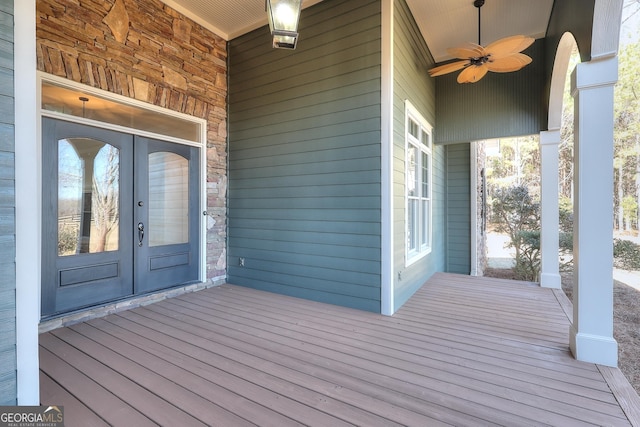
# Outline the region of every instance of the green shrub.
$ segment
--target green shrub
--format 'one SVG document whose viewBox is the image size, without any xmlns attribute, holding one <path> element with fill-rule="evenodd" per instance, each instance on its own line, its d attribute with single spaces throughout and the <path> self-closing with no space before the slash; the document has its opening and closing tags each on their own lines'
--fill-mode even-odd
<svg viewBox="0 0 640 427">
<path fill-rule="evenodd" d="M 540 244 L 541 236 L 539 230 L 526 230 L 518 232 L 518 238 L 520 246 L 520 251 L 516 258 L 516 263 L 514 267 L 514 273 L 517 280 L 534 281 L 538 281 L 541 263 Z"/>
<path fill-rule="evenodd" d="M 517 279 L 521 280 L 534 281 L 538 279 L 540 267 L 540 207 L 538 202 L 532 198 L 527 187 L 522 185 L 495 189 L 492 207 L 496 221 L 496 230 L 508 234 L 510 239 L 509 246 L 515 248 L 515 259 L 516 263 L 514 270 Z"/>
<path fill-rule="evenodd" d="M 565 196 L 560 196 L 559 201 L 559 227 L 561 232 L 572 233 L 573 229 L 573 203 L 571 199 Z"/>
<path fill-rule="evenodd" d="M 627 270 L 640 270 L 640 245 L 628 240 L 620 239 L 614 239 L 614 249 L 613 247 L 614 263 L 615 267 Z"/>
<path fill-rule="evenodd" d="M 526 186 L 513 186 L 504 188 L 496 188 L 492 205 L 494 215 L 497 221 L 496 231 L 508 233 L 510 240 L 509 245 L 515 249 L 515 261 L 514 272 L 517 279 L 528 281 L 539 281 L 541 260 L 540 204 L 530 194 Z M 559 247 L 561 258 L 561 271 L 567 271 L 572 268 L 573 230 L 573 209 L 571 200 L 565 197 L 560 199 L 559 208 Z"/>
<path fill-rule="evenodd" d="M 559 243 L 560 263 L 559 268 L 561 272 L 571 272 L 573 269 L 573 232 L 562 232 L 562 230 L 559 234 Z"/>
</svg>

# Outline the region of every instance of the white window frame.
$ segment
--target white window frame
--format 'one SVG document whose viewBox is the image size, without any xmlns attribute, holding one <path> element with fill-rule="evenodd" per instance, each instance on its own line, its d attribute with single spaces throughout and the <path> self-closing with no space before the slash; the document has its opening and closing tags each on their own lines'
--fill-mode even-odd
<svg viewBox="0 0 640 427">
<path fill-rule="evenodd" d="M 432 143 L 433 128 L 412 104 L 407 100 L 405 104 L 405 236 L 405 264 L 410 265 L 432 252 L 432 215 L 433 159 Z M 412 247 L 410 219 L 410 208 L 412 204 L 416 204 L 417 220 L 416 224 L 417 228 L 415 247 Z M 412 174 L 411 165 L 410 150 L 417 150 L 415 166 Z M 413 121 L 417 126 L 417 135 L 412 134 L 410 125 Z M 415 194 L 410 194 L 410 189 L 415 187 Z M 424 159 L 426 155 L 426 166 Z"/>
</svg>

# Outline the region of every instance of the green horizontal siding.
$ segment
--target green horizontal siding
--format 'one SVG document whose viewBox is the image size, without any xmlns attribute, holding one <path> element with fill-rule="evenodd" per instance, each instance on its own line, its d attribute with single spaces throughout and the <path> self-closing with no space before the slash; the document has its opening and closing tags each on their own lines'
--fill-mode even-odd
<svg viewBox="0 0 640 427">
<path fill-rule="evenodd" d="M 437 128 L 435 134 L 435 143 L 461 143 L 484 139 L 535 134 L 546 129 L 547 119 L 547 110 L 545 102 L 545 39 L 539 39 L 524 52 L 533 58 L 533 62 L 516 73 L 488 73 L 481 81 L 471 84 L 458 84 L 456 80 L 459 73 L 452 73 L 435 78 L 437 93 Z"/>
<path fill-rule="evenodd" d="M 433 146 L 432 162 L 433 178 L 432 197 L 432 225 L 433 229 L 431 253 L 407 267 L 405 262 L 406 250 L 405 129 L 405 100 L 409 100 L 429 123 L 437 128 L 435 109 L 435 83 L 426 72 L 433 64 L 432 58 L 409 9 L 404 0 L 394 2 L 394 88 L 393 111 L 393 195 L 394 239 L 393 244 L 394 262 L 394 309 L 398 309 L 435 272 L 444 270 L 445 251 L 444 246 L 444 169 L 444 147 Z"/>
<path fill-rule="evenodd" d="M 446 145 L 446 174 L 447 178 L 446 197 L 447 250 L 446 271 L 453 273 L 470 274 L 471 266 L 471 209 L 470 194 L 471 190 L 470 175 L 471 171 L 470 156 L 470 143 Z"/>
<path fill-rule="evenodd" d="M 15 178 L 14 155 L 15 150 L 14 125 L 14 97 L 13 44 L 13 0 L 0 0 L 0 405 L 15 405 L 17 401 L 16 348 L 16 315 L 15 226 Z"/>
<path fill-rule="evenodd" d="M 378 312 L 380 308 L 381 199 L 380 156 L 380 2 L 370 0 L 327 0 L 302 12 L 298 45 L 295 51 L 272 49 L 268 28 L 264 27 L 229 42 L 229 185 L 228 282 L 288 295 Z"/>
</svg>

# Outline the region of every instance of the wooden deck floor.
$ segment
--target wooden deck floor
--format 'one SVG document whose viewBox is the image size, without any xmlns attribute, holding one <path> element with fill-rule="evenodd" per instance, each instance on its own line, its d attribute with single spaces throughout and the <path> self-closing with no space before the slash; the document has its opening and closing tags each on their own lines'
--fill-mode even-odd
<svg viewBox="0 0 640 427">
<path fill-rule="evenodd" d="M 619 379 L 620 371 L 575 361 L 567 350 L 569 322 L 553 290 L 507 281 L 437 273 L 393 318 L 227 285 L 196 292 L 40 335 L 41 399 L 44 405 L 64 405 L 67 426 L 138 426 L 257 425 L 270 426 L 309 425 L 329 426 L 354 425 L 474 426 L 479 425 L 631 425 L 638 395 L 612 392 L 605 378 Z"/>
</svg>

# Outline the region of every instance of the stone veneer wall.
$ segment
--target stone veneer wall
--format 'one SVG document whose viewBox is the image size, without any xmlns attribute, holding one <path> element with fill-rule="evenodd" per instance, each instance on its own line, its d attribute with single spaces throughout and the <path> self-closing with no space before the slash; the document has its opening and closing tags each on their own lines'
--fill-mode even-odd
<svg viewBox="0 0 640 427">
<path fill-rule="evenodd" d="M 481 142 L 476 142 L 475 144 L 477 165 L 475 169 L 477 174 L 476 179 L 477 205 L 475 210 L 477 229 L 471 231 L 472 236 L 475 236 L 477 244 L 477 275 L 482 277 L 487 266 L 487 211 L 488 207 L 486 181 L 486 150 L 485 143 Z"/>
<path fill-rule="evenodd" d="M 226 228 L 227 154 L 226 150 L 227 90 L 227 45 L 225 40 L 157 0 L 37 0 L 37 65 L 39 70 L 77 82 L 207 120 L 207 278 L 213 281 L 223 280 L 226 276 Z"/>
</svg>

